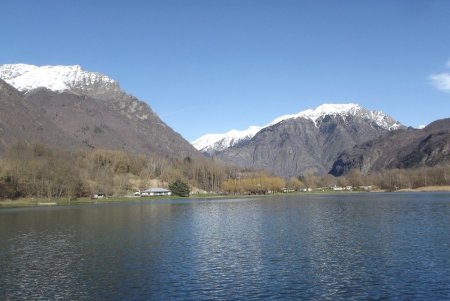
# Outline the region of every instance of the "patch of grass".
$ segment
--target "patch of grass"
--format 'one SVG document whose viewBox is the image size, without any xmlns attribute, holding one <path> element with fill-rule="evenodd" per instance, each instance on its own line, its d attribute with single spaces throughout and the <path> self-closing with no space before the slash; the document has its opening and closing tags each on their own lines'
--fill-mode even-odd
<svg viewBox="0 0 450 301">
<path fill-rule="evenodd" d="M 425 187 L 421 187 L 414 189 L 414 191 L 427 192 L 450 192 L 450 186 L 427 186 Z"/>
</svg>

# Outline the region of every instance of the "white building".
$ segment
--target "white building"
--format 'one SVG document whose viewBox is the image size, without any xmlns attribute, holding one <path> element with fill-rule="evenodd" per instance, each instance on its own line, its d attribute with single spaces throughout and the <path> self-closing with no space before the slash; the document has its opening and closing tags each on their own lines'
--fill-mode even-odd
<svg viewBox="0 0 450 301">
<path fill-rule="evenodd" d="M 171 195 L 171 191 L 168 190 L 163 188 L 151 188 L 146 190 L 137 192 L 134 193 L 135 196 L 169 196 Z"/>
</svg>

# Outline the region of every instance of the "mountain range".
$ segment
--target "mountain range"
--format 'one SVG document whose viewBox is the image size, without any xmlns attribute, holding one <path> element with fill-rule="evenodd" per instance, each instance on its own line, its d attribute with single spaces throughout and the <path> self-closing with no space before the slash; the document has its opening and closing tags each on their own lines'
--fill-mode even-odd
<svg viewBox="0 0 450 301">
<path fill-rule="evenodd" d="M 303 175 L 307 173 L 313 173 L 324 174 L 328 173 L 339 154 L 350 147 L 382 136 L 389 132 L 406 127 L 391 117 L 381 112 L 368 110 L 356 104 L 327 104 L 295 114 L 282 116 L 263 127 L 252 127 L 247 130 L 239 132 L 234 130 L 224 134 L 208 135 L 199 138 L 192 143 L 198 149 L 227 163 L 234 164 L 241 166 L 268 169 L 281 176 L 287 177 Z"/>
<path fill-rule="evenodd" d="M 65 149 L 90 149 L 95 148 L 121 150 L 137 154 L 155 153 L 164 156 L 175 157 L 202 156 L 194 147 L 159 118 L 146 103 L 123 91 L 116 81 L 100 73 L 82 70 L 80 66 L 37 66 L 22 64 L 7 64 L 0 66 L 0 132 L 0 152 L 4 151 L 9 144 L 19 141 L 31 143 L 38 142 Z"/>
<path fill-rule="evenodd" d="M 240 131 L 234 129 L 222 134 L 206 134 L 191 142 L 193 146 L 203 153 L 211 155 L 248 140 L 252 139 L 257 133 L 263 129 L 277 124 L 286 120 L 301 118 L 312 121 L 317 127 L 317 123 L 327 115 L 334 116 L 340 115 L 344 116 L 349 115 L 359 115 L 375 123 L 379 126 L 389 130 L 393 130 L 403 127 L 400 123 L 394 120 L 390 116 L 378 111 L 369 111 L 356 104 L 351 103 L 349 104 L 325 104 L 320 106 L 315 109 L 309 109 L 295 114 L 282 116 L 277 118 L 270 123 L 264 126 L 250 126 L 248 129 Z"/>
<path fill-rule="evenodd" d="M 203 154 L 225 163 L 248 168 L 265 169 L 285 178 L 305 175 L 309 173 L 343 175 L 356 168 L 366 174 L 372 171 L 393 168 L 410 168 L 424 166 L 432 166 L 450 162 L 450 119 L 437 121 L 422 129 L 407 128 L 390 116 L 379 111 L 369 110 L 353 103 L 345 104 L 326 104 L 294 114 L 282 116 L 263 126 L 253 126 L 243 131 L 233 130 L 223 134 L 208 134 L 190 143 L 161 120 L 148 104 L 122 90 L 116 81 L 101 73 L 86 71 L 79 66 L 37 66 L 22 64 L 0 65 L 0 153 L 4 152 L 10 144 L 20 141 L 28 143 L 43 143 L 57 148 L 73 150 L 104 149 L 121 150 L 135 154 L 155 154 L 171 158 L 203 158 Z"/>
</svg>

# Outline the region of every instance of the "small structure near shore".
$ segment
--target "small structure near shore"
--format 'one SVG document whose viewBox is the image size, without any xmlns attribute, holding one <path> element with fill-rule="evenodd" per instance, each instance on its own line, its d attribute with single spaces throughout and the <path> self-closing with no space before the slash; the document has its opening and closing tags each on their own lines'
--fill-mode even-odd
<svg viewBox="0 0 450 301">
<path fill-rule="evenodd" d="M 36 205 L 40 206 L 55 206 L 58 204 L 55 202 L 41 202 Z"/>
<path fill-rule="evenodd" d="M 147 196 L 171 196 L 171 191 L 163 188 L 151 188 L 143 191 L 139 191 L 134 193 L 134 196 L 142 196 L 140 197 Z"/>
</svg>

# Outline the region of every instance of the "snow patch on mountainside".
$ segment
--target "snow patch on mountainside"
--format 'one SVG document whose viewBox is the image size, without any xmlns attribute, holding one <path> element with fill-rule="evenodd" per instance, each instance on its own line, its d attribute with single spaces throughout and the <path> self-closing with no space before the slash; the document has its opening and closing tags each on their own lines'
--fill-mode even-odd
<svg viewBox="0 0 450 301">
<path fill-rule="evenodd" d="M 69 90 L 84 89 L 98 84 L 112 86 L 117 86 L 116 82 L 105 75 L 95 72 L 83 71 L 79 65 L 69 66 L 37 66 L 25 64 L 5 64 L 0 66 L 0 78 L 20 91 L 25 92 L 41 87 L 44 87 L 53 91 L 60 92 Z"/>
<path fill-rule="evenodd" d="M 379 126 L 388 130 L 394 130 L 400 128 L 402 125 L 394 120 L 389 116 L 379 111 L 370 111 L 354 103 L 347 104 L 325 104 L 321 105 L 315 109 L 310 109 L 302 111 L 296 114 L 285 115 L 275 119 L 265 126 L 252 126 L 246 130 L 240 131 L 234 130 L 221 134 L 207 134 L 190 143 L 197 149 L 206 153 L 212 154 L 233 146 L 245 140 L 250 140 L 261 130 L 287 120 L 293 119 L 302 118 L 312 121 L 317 128 L 320 124 L 320 121 L 326 116 L 341 117 L 345 120 L 347 116 L 358 116 L 373 121 Z"/>
</svg>

